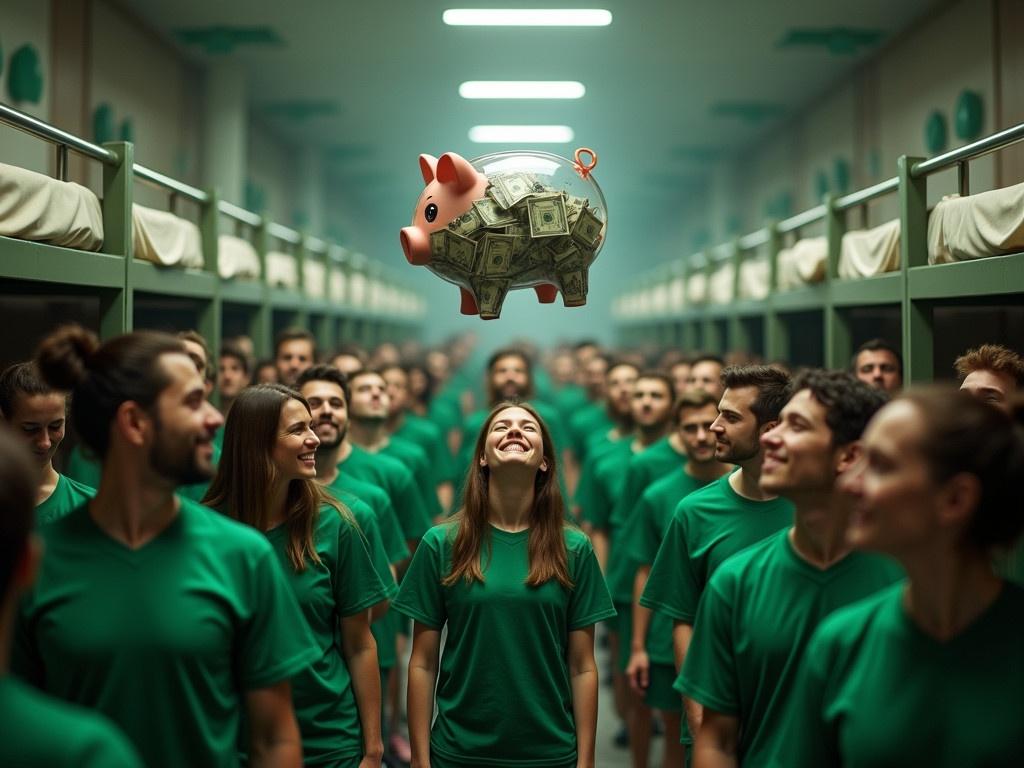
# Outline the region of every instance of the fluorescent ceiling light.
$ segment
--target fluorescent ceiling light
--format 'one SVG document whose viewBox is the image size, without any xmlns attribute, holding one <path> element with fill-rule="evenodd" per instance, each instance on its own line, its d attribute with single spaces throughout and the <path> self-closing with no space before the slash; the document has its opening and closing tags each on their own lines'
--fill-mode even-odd
<svg viewBox="0 0 1024 768">
<path fill-rule="evenodd" d="M 555 125 L 478 125 L 469 130 L 469 140 L 478 143 L 567 143 L 572 141 L 574 137 L 574 132 L 569 126 Z"/>
<path fill-rule="evenodd" d="M 459 95 L 466 99 L 580 99 L 585 93 L 586 89 L 582 83 L 574 81 L 466 81 L 459 86 Z"/>
<path fill-rule="evenodd" d="M 449 9 L 444 11 L 442 19 L 445 24 L 459 26 L 608 26 L 612 20 L 612 15 L 609 11 L 601 9 Z"/>
</svg>

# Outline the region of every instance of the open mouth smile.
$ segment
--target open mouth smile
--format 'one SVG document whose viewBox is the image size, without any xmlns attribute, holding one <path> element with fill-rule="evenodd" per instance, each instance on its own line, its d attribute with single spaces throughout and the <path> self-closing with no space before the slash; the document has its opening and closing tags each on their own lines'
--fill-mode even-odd
<svg viewBox="0 0 1024 768">
<path fill-rule="evenodd" d="M 500 451 L 503 452 L 524 453 L 530 450 L 530 448 L 525 442 L 516 440 L 511 440 L 498 447 Z"/>
</svg>

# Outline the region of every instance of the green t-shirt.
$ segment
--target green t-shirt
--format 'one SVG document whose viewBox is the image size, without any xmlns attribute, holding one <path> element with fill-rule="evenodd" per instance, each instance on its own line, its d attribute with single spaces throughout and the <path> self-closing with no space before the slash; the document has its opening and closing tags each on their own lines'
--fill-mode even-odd
<svg viewBox="0 0 1024 768">
<path fill-rule="evenodd" d="M 76 444 L 68 455 L 64 475 L 87 487 L 98 488 L 102 472 L 101 464 L 85 453 L 82 444 Z"/>
<path fill-rule="evenodd" d="M 611 584 L 614 599 L 619 603 L 620 597 L 615 591 L 622 589 L 622 601 L 632 602 L 632 591 L 637 569 L 641 566 L 653 564 L 673 513 L 680 500 L 707 484 L 687 474 L 684 469 L 678 468 L 674 472 L 656 481 L 644 491 L 639 501 L 633 509 L 632 516 L 622 531 L 614 560 L 623 560 L 627 564 L 623 570 L 631 576 L 621 584 Z M 655 664 L 675 665 L 671 618 L 655 610 L 651 615 L 647 634 L 646 645 L 650 661 Z M 625 591 L 628 586 L 628 598 Z"/>
<path fill-rule="evenodd" d="M 292 700 L 302 737 L 304 765 L 334 764 L 338 759 L 363 754 L 362 733 L 349 671 L 341 650 L 340 619 L 365 611 L 398 591 L 388 571 L 387 582 L 382 582 L 359 531 L 328 504 L 321 508 L 315 536 L 315 547 L 321 563 L 307 562 L 305 570 L 296 573 L 287 554 L 288 534 L 285 526 L 279 526 L 267 532 L 267 537 L 273 547 L 300 606 L 306 625 L 314 638 L 317 655 L 313 663 L 292 678 Z M 372 512 L 363 505 L 366 513 L 372 518 Z"/>
<path fill-rule="evenodd" d="M 567 425 L 573 414 L 580 409 L 587 407 L 589 403 L 585 389 L 575 384 L 567 384 L 554 392 L 551 401 L 562 417 L 563 425 Z"/>
<path fill-rule="evenodd" d="M 414 443 L 392 435 L 385 446 L 379 451 L 380 455 L 389 456 L 397 460 L 412 471 L 415 483 L 421 494 L 431 521 L 440 517 L 442 512 L 437 493 L 438 479 L 426 452 Z"/>
<path fill-rule="evenodd" d="M 592 449 L 582 464 L 573 503 L 581 519 L 589 521 L 587 509 L 593 507 L 599 490 L 597 486 L 596 474 L 597 468 L 602 459 L 610 452 L 623 452 L 623 461 L 627 460 L 629 445 L 633 439 L 631 435 L 611 437 L 610 432 L 602 432 L 597 439 L 592 441 Z"/>
<path fill-rule="evenodd" d="M 570 419 L 567 427 L 578 462 L 586 462 L 590 438 L 595 434 L 605 434 L 615 426 L 607 413 L 605 401 L 601 400 L 585 406 L 576 412 Z"/>
<path fill-rule="evenodd" d="M 368 506 L 375 516 L 383 547 L 389 564 L 395 565 L 407 559 L 410 553 L 402 533 L 401 527 L 388 494 L 380 488 L 368 482 L 359 480 L 345 473 L 339 471 L 334 481 L 325 488 L 348 505 L 348 498 L 354 497 Z"/>
<path fill-rule="evenodd" d="M 455 481 L 457 472 L 455 466 L 455 460 L 448 447 L 447 437 L 444 431 L 430 420 L 411 412 L 406 412 L 401 427 L 395 431 L 394 436 L 410 441 L 420 447 L 429 458 L 436 485 Z"/>
<path fill-rule="evenodd" d="M 423 497 L 416 485 L 411 471 L 391 456 L 370 453 L 353 444 L 349 456 L 339 464 L 339 472 L 382 488 L 389 496 L 407 542 L 418 541 L 430 526 L 431 522 Z"/>
<path fill-rule="evenodd" d="M 393 608 L 437 630 L 447 624 L 448 635 L 441 661 L 436 694 L 438 714 L 431 733 L 431 750 L 443 760 L 471 766 L 560 766 L 575 760 L 576 741 L 567 653 L 569 632 L 592 625 L 615 614 L 588 537 L 576 528 L 564 528 L 572 590 L 552 580 L 539 587 L 527 587 L 529 531 L 510 533 L 490 528 L 490 556 L 485 547 L 481 563 L 486 582 L 443 587 L 440 580 L 451 571 L 451 551 L 458 524 L 450 523 L 431 528 L 417 549 Z"/>
<path fill-rule="evenodd" d="M 700 604 L 690 646 L 676 689 L 708 708 L 738 718 L 740 725 L 738 756 L 740 764 L 765 765 L 778 746 L 784 709 L 810 637 L 824 617 L 836 610 L 873 594 L 902 578 L 902 569 L 892 561 L 870 553 L 852 552 L 825 571 L 814 567 L 794 552 L 787 528 L 727 560 L 712 576 Z"/>
<path fill-rule="evenodd" d="M 438 426 L 447 437 L 447 433 L 461 426 L 462 412 L 457 393 L 451 392 L 443 392 L 434 396 L 427 408 L 427 418 Z"/>
<path fill-rule="evenodd" d="M 95 496 L 96 492 L 93 487 L 89 487 L 58 473 L 58 481 L 53 491 L 49 497 L 35 508 L 36 522 L 37 526 L 48 524 L 65 516 L 78 507 L 86 503 Z"/>
<path fill-rule="evenodd" d="M 588 489 L 583 492 L 581 503 L 584 498 L 587 503 L 580 505 L 581 518 L 589 523 L 596 529 L 610 530 L 610 518 L 612 509 L 621 495 L 625 479 L 625 474 L 629 458 L 632 454 L 632 438 L 627 438 L 607 443 L 600 453 L 592 450 L 587 462 L 592 464 Z"/>
<path fill-rule="evenodd" d="M 46 696 L 8 674 L 0 677 L 0 714 L 4 735 L 0 742 L 0 765 L 19 768 L 143 768 L 142 761 L 128 740 L 104 716 Z"/>
<path fill-rule="evenodd" d="M 689 495 L 677 506 L 651 570 L 640 604 L 653 610 L 664 613 L 671 619 L 693 624 L 700 598 L 711 575 L 723 561 L 733 554 L 790 525 L 793 519 L 794 509 L 789 501 L 780 497 L 767 501 L 756 501 L 745 498 L 734 491 L 729 482 L 730 474 Z"/>
<path fill-rule="evenodd" d="M 834 613 L 823 622 L 810 641 L 787 708 L 774 764 L 780 768 L 805 768 L 898 766 L 902 768 L 1020 768 L 1024 759 L 1024 589 L 1007 582 L 994 603 L 961 634 L 944 642 L 922 632 L 903 608 L 904 583 Z"/>
<path fill-rule="evenodd" d="M 631 458 L 629 462 L 621 498 L 612 510 L 610 521 L 612 528 L 622 526 L 632 515 L 634 506 L 638 503 L 644 491 L 654 482 L 686 464 L 687 458 L 685 454 L 677 452 L 667 437 L 659 440 Z"/>
<path fill-rule="evenodd" d="M 91 518 L 87 504 L 40 530 L 47 550 L 32 594 L 22 604 L 13 657 L 13 669 L 48 693 L 100 711 L 121 727 L 149 766 L 237 766 L 237 739 L 245 692 L 272 686 L 297 674 L 319 655 L 271 546 L 258 531 L 182 498 L 179 513 L 164 531 L 139 549 L 131 550 L 102 531 Z"/>
</svg>

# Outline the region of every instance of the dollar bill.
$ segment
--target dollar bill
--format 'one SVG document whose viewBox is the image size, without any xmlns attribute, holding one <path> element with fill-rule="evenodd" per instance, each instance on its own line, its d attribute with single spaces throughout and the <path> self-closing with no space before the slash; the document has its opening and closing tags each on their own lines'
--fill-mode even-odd
<svg viewBox="0 0 1024 768">
<path fill-rule="evenodd" d="M 447 260 L 470 273 L 475 272 L 476 262 L 476 249 L 477 243 L 473 240 L 448 231 L 447 236 Z"/>
<path fill-rule="evenodd" d="M 498 189 L 497 196 L 506 203 L 502 207 L 506 209 L 510 208 L 520 201 L 530 195 L 536 194 L 535 188 L 536 180 L 523 173 L 511 173 L 502 175 L 491 182 Z"/>
<path fill-rule="evenodd" d="M 487 276 L 505 276 L 509 274 L 513 252 L 515 238 L 509 235 L 492 233 L 488 232 L 477 244 L 479 254 L 477 263 L 482 265 L 483 274 Z"/>
<path fill-rule="evenodd" d="M 559 238 L 559 242 L 548 247 L 552 254 L 553 265 L 556 271 L 560 272 L 564 272 L 583 269 L 586 265 L 584 256 L 574 242 L 568 238 Z"/>
<path fill-rule="evenodd" d="M 515 214 L 505 209 L 499 207 L 497 203 L 487 196 L 473 202 L 473 209 L 477 218 L 481 221 L 483 225 L 489 228 L 504 227 L 510 224 L 517 223 L 518 219 Z"/>
<path fill-rule="evenodd" d="M 447 230 L 438 230 L 430 234 L 429 238 L 432 260 L 435 264 L 448 261 L 448 257 Z"/>
<path fill-rule="evenodd" d="M 527 206 L 531 237 L 536 238 L 555 237 L 570 234 L 567 222 L 564 199 L 561 193 L 532 197 L 527 200 Z"/>
<path fill-rule="evenodd" d="M 560 287 L 562 293 L 565 306 L 579 306 L 586 303 L 587 289 L 587 276 L 584 270 L 565 272 L 558 275 Z"/>
<path fill-rule="evenodd" d="M 455 219 L 448 225 L 448 229 L 459 235 L 466 237 L 470 237 L 476 232 L 484 227 L 485 223 L 476 209 L 471 207 L 468 211 Z"/>
<path fill-rule="evenodd" d="M 472 288 L 477 300 L 480 317 L 486 319 L 493 319 L 499 316 L 502 305 L 510 286 L 510 280 L 492 279 L 479 279 L 472 282 Z"/>
<path fill-rule="evenodd" d="M 602 227 L 602 223 L 592 211 L 588 208 L 583 208 L 572 230 L 572 239 L 588 250 L 595 250 L 600 238 Z"/>
<path fill-rule="evenodd" d="M 567 220 L 571 230 L 578 219 L 582 210 L 588 206 L 589 202 L 587 198 L 581 198 L 570 195 L 566 195 L 566 210 Z"/>
</svg>

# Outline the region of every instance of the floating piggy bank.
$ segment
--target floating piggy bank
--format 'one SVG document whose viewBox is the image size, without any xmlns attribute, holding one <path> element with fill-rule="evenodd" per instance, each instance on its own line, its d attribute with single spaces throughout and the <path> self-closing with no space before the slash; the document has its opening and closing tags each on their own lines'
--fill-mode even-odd
<svg viewBox="0 0 1024 768">
<path fill-rule="evenodd" d="M 602 193 L 590 174 L 597 161 L 591 150 L 577 150 L 575 162 L 548 153 L 528 151 L 496 153 L 469 161 L 452 152 L 438 158 L 421 154 L 419 164 L 426 185 L 418 200 L 411 225 L 400 230 L 402 248 L 410 264 L 425 266 L 438 276 L 460 287 L 462 314 L 477 314 L 484 319 L 496 319 L 509 289 L 533 287 L 541 303 L 552 303 L 560 290 L 565 307 L 586 304 L 589 268 L 604 242 L 608 218 Z M 581 160 L 588 153 L 592 161 L 586 166 Z"/>
</svg>

